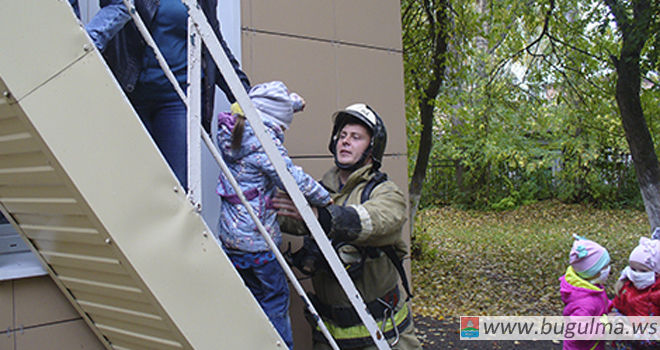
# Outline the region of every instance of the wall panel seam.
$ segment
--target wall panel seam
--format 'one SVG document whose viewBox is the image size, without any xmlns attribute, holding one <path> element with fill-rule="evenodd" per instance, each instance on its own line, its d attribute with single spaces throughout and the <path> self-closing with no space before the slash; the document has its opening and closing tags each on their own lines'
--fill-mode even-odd
<svg viewBox="0 0 660 350">
<path fill-rule="evenodd" d="M 290 155 L 291 160 L 292 159 L 333 159 L 333 155 Z M 406 153 L 386 153 L 382 156 L 385 157 L 397 157 L 404 156 L 408 157 Z"/>
<path fill-rule="evenodd" d="M 247 27 L 242 27 L 241 29 L 246 32 L 270 35 L 284 37 L 300 39 L 313 41 L 333 44 L 356 47 L 361 48 L 371 49 L 391 53 L 401 54 L 404 52 L 400 49 L 391 48 L 385 47 L 365 44 L 349 42 L 340 40 L 334 40 L 308 36 L 295 34 L 276 32 L 258 29 Z"/>
<path fill-rule="evenodd" d="M 17 333 L 32 329 L 40 328 L 45 327 L 62 324 L 69 323 L 77 321 L 82 320 L 82 317 L 77 317 L 69 319 L 48 322 L 21 327 L 17 327 L 16 325 L 11 329 L 7 330 L 3 330 L 0 334 Z"/>
</svg>

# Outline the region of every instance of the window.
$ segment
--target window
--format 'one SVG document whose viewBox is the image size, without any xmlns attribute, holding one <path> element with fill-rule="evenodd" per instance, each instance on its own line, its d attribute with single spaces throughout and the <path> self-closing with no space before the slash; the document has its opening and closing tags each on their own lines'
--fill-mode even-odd
<svg viewBox="0 0 660 350">
<path fill-rule="evenodd" d="M 36 256 L 35 257 L 28 246 L 5 217 L 0 212 L 0 281 L 28 277 L 39 276 L 47 274 Z"/>
</svg>

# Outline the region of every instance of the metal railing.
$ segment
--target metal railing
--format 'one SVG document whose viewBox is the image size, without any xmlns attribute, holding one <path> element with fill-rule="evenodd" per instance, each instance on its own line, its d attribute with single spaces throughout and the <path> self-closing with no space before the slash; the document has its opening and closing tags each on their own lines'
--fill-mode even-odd
<svg viewBox="0 0 660 350">
<path fill-rule="evenodd" d="M 201 161 L 200 148 L 202 140 L 209 150 L 245 207 L 296 291 L 300 296 L 316 322 L 318 327 L 333 349 L 339 350 L 339 346 L 331 335 L 294 273 L 258 218 L 210 137 L 201 127 L 201 48 L 205 45 L 246 116 L 265 152 L 272 163 L 286 190 L 303 218 L 313 237 L 362 322 L 379 350 L 391 349 L 389 345 L 338 257 L 316 218 L 310 206 L 287 169 L 283 159 L 265 128 L 257 111 L 251 102 L 212 28 L 195 0 L 181 0 L 188 9 L 188 94 L 186 95 L 178 84 L 167 63 L 130 0 L 123 0 L 138 29 L 147 43 L 153 50 L 160 65 L 179 96 L 187 107 L 188 121 L 188 178 L 189 198 L 197 209 L 201 211 Z"/>
</svg>

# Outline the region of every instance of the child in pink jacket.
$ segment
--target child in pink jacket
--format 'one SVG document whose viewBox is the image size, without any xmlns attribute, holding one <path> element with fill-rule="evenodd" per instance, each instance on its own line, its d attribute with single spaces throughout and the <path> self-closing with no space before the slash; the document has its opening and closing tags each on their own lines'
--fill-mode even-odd
<svg viewBox="0 0 660 350">
<path fill-rule="evenodd" d="M 575 235 L 575 240 L 569 255 L 569 266 L 564 276 L 560 277 L 560 291 L 562 300 L 565 305 L 563 316 L 601 316 L 606 314 L 610 311 L 612 303 L 608 298 L 603 285 L 608 277 L 610 270 L 610 258 L 606 249 L 599 244 Z M 586 349 L 601 350 L 605 349 L 604 341 L 594 340 L 564 340 L 563 349 L 568 350 L 577 350 Z"/>
</svg>

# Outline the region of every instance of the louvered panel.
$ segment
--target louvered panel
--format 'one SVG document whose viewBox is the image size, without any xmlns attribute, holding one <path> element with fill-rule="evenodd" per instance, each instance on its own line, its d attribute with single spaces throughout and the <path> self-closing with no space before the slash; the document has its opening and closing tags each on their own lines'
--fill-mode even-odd
<svg viewBox="0 0 660 350">
<path fill-rule="evenodd" d="M 96 323 L 96 326 L 103 332 L 113 345 L 114 348 L 139 349 L 151 349 L 174 350 L 182 349 L 183 348 L 182 344 L 176 341 L 154 337 L 138 333 L 130 330 L 114 327 L 111 325 Z"/>
<path fill-rule="evenodd" d="M 26 133 L 18 133 L 4 136 L 0 136 L 0 155 L 4 155 L 38 151 L 40 146 L 31 138 L 30 134 Z"/>
<path fill-rule="evenodd" d="M 55 240 L 32 240 L 32 242 L 37 248 L 40 251 L 71 255 L 72 256 L 78 254 L 93 258 L 94 259 L 101 259 L 116 260 L 115 252 L 106 244 L 87 244 L 76 242 L 67 242 Z"/>
<path fill-rule="evenodd" d="M 134 286 L 100 282 L 77 278 L 58 275 L 58 277 L 64 284 L 68 288 L 72 291 L 74 295 L 77 290 L 89 292 L 93 292 L 111 297 L 122 298 L 132 300 L 144 300 L 144 295 L 142 290 Z"/>
<path fill-rule="evenodd" d="M 0 185 L 12 186 L 41 185 L 61 184 L 61 181 L 55 173 L 55 169 L 49 164 L 45 156 L 42 152 L 35 152 L 38 148 L 35 143 L 34 139 L 30 137 L 26 138 L 20 137 L 26 133 L 23 133 L 0 136 L 0 155 Z M 1 141 L 3 138 L 21 141 L 25 144 L 18 146 L 28 146 L 24 149 L 10 152 L 11 147 Z M 3 198 L 3 203 L 6 199 L 7 198 Z M 5 195 L 0 196 L 5 197 Z"/>
<path fill-rule="evenodd" d="M 120 308 L 105 304 L 94 303 L 79 299 L 78 303 L 79 303 L 85 312 L 91 315 L 96 322 L 101 322 L 101 318 L 108 319 L 112 319 L 124 324 L 133 323 L 145 326 L 150 326 L 166 332 L 169 330 L 164 325 L 163 320 L 160 316 L 149 313 L 142 312 L 131 309 Z"/>
<path fill-rule="evenodd" d="M 16 117 L 18 113 L 16 111 L 9 102 L 11 100 L 4 98 L 0 98 L 0 120 L 13 118 Z"/>
<path fill-rule="evenodd" d="M 155 339 L 160 339 L 166 342 L 178 342 L 169 333 L 167 329 L 160 327 L 162 319 L 155 319 L 141 318 L 146 315 L 141 315 L 138 317 L 131 317 L 127 314 L 121 315 L 115 312 L 109 312 L 106 310 L 100 313 L 90 313 L 90 316 L 94 319 L 95 323 L 101 324 L 110 327 L 128 332 L 137 333 L 143 336 Z M 142 322 L 134 322 L 139 318 Z"/>
<path fill-rule="evenodd" d="M 52 278 L 107 349 L 210 349 L 214 348 L 251 349 L 281 349 L 283 343 L 213 237 L 208 227 L 182 191 L 173 191 L 179 184 L 97 51 L 74 17 L 66 1 L 46 0 L 40 1 L 0 0 L 0 47 L 12 47 L 0 55 L 0 133 L 0 208 L 47 267 Z"/>
<path fill-rule="evenodd" d="M 16 117 L 12 118 L 8 118 L 0 119 L 0 137 L 15 134 L 20 132 L 24 132 L 26 128 L 22 123 L 20 119 Z"/>
<path fill-rule="evenodd" d="M 36 213 L 17 213 L 13 215 L 14 219 L 22 225 L 27 225 L 46 226 L 90 230 L 97 231 L 94 224 L 92 224 L 87 216 L 79 215 L 65 215 L 53 216 L 43 215 Z"/>
<path fill-rule="evenodd" d="M 0 137 L 25 132 L 25 127 L 19 118 L 6 118 L 4 119 L 0 119 Z"/>
<path fill-rule="evenodd" d="M 113 343 L 113 349 L 116 350 L 133 350 L 136 348 L 128 348 L 115 343 L 114 345 Z"/>
<path fill-rule="evenodd" d="M 31 167 L 40 166 L 47 166 L 48 164 L 47 160 L 44 154 L 40 152 L 25 152 L 23 153 L 17 153 L 6 155 L 0 155 L 0 170 L 4 170 L 6 171 L 10 169 Z"/>
<path fill-rule="evenodd" d="M 9 186 L 18 186 L 38 184 L 41 185 L 48 185 L 61 184 L 62 182 L 55 173 L 53 168 L 49 166 L 37 166 L 35 167 L 31 167 L 7 169 L 0 170 L 0 185 Z"/>
<path fill-rule="evenodd" d="M 112 308 L 131 310 L 135 312 L 147 314 L 154 314 L 154 306 L 146 301 L 144 300 L 133 300 L 117 298 L 109 298 L 104 295 L 82 291 L 76 291 L 76 299 L 81 302 L 95 304 L 105 305 Z"/>
<path fill-rule="evenodd" d="M 15 213 L 38 213 L 46 215 L 79 215 L 83 213 L 81 208 L 74 199 L 68 198 L 32 198 L 28 199 L 24 198 L 3 198 L 3 202 L 9 211 Z"/>
<path fill-rule="evenodd" d="M 119 274 L 109 273 L 99 273 L 96 271 L 84 268 L 86 266 L 81 266 L 74 268 L 70 267 L 58 266 L 56 271 L 58 275 L 81 280 L 85 280 L 103 283 L 107 283 L 126 286 L 135 284 L 132 279 L 128 274 L 123 273 Z M 89 301 L 93 303 L 100 303 L 98 302 Z M 149 311 L 140 311 L 144 313 Z"/>
<path fill-rule="evenodd" d="M 21 224 L 20 226 L 29 238 L 34 241 L 46 240 L 62 242 L 74 242 L 86 244 L 104 244 L 104 239 L 94 228 L 81 228 L 61 226 L 36 225 L 26 224 Z"/>
<path fill-rule="evenodd" d="M 63 186 L 41 186 L 33 185 L 31 186 L 22 186 L 0 187 L 0 198 L 69 198 L 71 195 L 70 190 Z M 92 226 L 90 223 L 88 226 Z"/>
<path fill-rule="evenodd" d="M 123 268 L 118 260 L 114 259 L 95 258 L 91 256 L 72 254 L 63 254 L 55 252 L 42 251 L 38 252 L 43 256 L 47 263 L 53 266 L 56 272 L 58 266 L 71 267 L 76 267 L 83 266 L 88 269 L 96 270 L 100 272 L 119 273 L 123 273 Z"/>
</svg>

